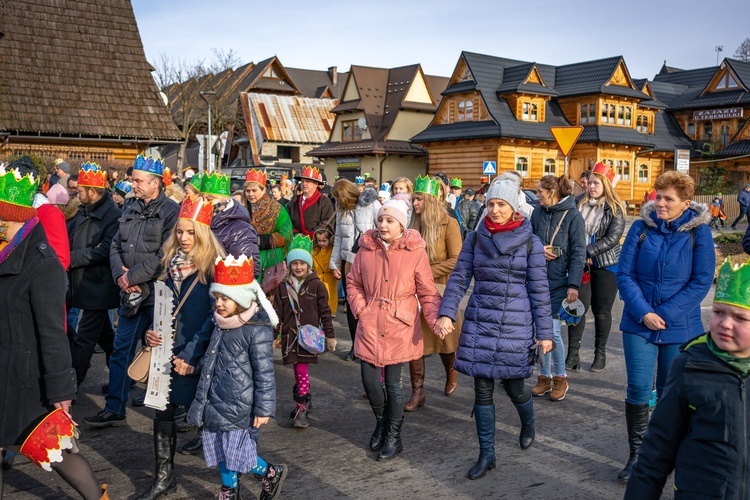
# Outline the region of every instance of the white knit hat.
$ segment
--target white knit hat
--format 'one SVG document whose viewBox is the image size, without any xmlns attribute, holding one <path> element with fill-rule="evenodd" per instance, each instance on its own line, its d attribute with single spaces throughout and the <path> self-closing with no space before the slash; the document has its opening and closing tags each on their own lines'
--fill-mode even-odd
<svg viewBox="0 0 750 500">
<path fill-rule="evenodd" d="M 274 327 L 278 324 L 279 320 L 275 310 L 258 283 L 255 279 L 248 283 L 233 285 L 216 282 L 222 279 L 217 275 L 221 272 L 215 272 L 215 276 L 216 281 L 211 284 L 210 289 L 211 294 L 217 293 L 226 296 L 235 302 L 240 306 L 246 309 L 250 308 L 253 302 L 257 302 L 260 306 L 268 315 L 271 323 Z M 252 263 L 252 259 L 248 259 L 245 255 L 241 255 L 237 260 L 230 254 L 225 260 L 217 256 L 216 263 L 217 268 L 221 262 L 224 268 L 236 266 L 247 266 L 246 262 Z M 253 263 L 249 265 L 251 274 Z"/>
<path fill-rule="evenodd" d="M 519 201 L 518 190 L 518 186 L 510 180 L 500 180 L 502 181 L 497 181 L 492 184 L 486 194 L 486 201 L 488 202 L 492 199 L 499 199 L 504 201 L 513 208 L 515 213 L 518 209 Z"/>
</svg>

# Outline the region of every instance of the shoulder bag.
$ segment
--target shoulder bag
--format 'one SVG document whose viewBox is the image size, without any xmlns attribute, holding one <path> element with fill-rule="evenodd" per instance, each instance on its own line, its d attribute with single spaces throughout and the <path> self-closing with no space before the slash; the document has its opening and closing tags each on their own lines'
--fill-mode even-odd
<svg viewBox="0 0 750 500">
<path fill-rule="evenodd" d="M 282 283 L 286 277 L 287 273 L 287 267 L 285 258 L 282 258 L 282 260 L 276 264 L 264 270 L 261 283 L 261 290 L 267 295 L 273 294 L 281 282 Z M 271 242 L 271 248 L 275 257 L 277 255 L 275 251 L 276 249 L 272 233 L 270 238 Z"/>
<path fill-rule="evenodd" d="M 301 325 L 300 322 L 298 310 L 295 305 L 296 299 L 296 293 L 288 283 L 286 283 L 287 290 L 289 297 L 291 306 L 294 313 L 297 326 L 297 335 L 295 341 L 291 342 L 287 351 L 288 352 L 296 341 L 300 347 L 309 352 L 315 354 L 322 354 L 325 350 L 325 333 L 319 328 L 310 324 Z"/>
</svg>

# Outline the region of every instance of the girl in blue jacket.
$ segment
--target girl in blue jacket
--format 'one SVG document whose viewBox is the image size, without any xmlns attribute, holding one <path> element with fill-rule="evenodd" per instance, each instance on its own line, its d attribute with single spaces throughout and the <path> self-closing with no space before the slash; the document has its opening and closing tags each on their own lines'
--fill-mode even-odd
<svg viewBox="0 0 750 500">
<path fill-rule="evenodd" d="M 642 220 L 634 222 L 623 245 L 617 271 L 617 283 L 624 305 L 620 328 L 622 332 L 627 375 L 626 417 L 630 454 L 627 464 L 618 477 L 622 482 L 627 482 L 648 423 L 650 400 L 655 374 L 657 397 L 660 397 L 671 363 L 679 353 L 679 346 L 704 332 L 701 316 L 700 304 L 707 294 L 713 281 L 715 269 L 715 253 L 711 231 L 707 224 L 711 219 L 710 212 L 705 205 L 691 202 L 694 192 L 694 181 L 687 175 L 672 170 L 659 176 L 655 182 L 656 200 L 644 205 L 641 211 Z"/>
<path fill-rule="evenodd" d="M 208 467 L 219 466 L 222 480 L 222 487 L 218 499 L 239 499 L 238 473 L 253 473 L 263 486 L 262 500 L 278 497 L 287 472 L 287 466 L 269 464 L 258 455 L 255 429 L 265 424 L 275 415 L 276 399 L 272 346 L 273 340 L 273 329 L 278 323 L 277 315 L 255 279 L 253 272 L 253 260 L 242 255 L 237 259 L 230 255 L 225 260 L 217 259 L 213 283 L 209 289 L 216 299 L 214 318 L 216 325 L 205 356 L 195 399 L 188 414 L 188 422 L 197 427 L 203 427 L 203 448 Z"/>
</svg>

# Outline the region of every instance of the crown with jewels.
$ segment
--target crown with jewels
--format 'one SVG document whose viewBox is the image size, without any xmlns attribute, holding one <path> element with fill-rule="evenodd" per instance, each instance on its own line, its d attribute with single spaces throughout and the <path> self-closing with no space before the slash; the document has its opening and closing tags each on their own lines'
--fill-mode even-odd
<svg viewBox="0 0 750 500">
<path fill-rule="evenodd" d="M 33 205 L 33 200 L 38 186 L 39 180 L 31 173 L 22 176 L 19 170 L 15 168 L 6 170 L 6 164 L 0 164 L 0 202 L 6 203 L 22 207 L 31 208 Z"/>
<path fill-rule="evenodd" d="M 119 192 L 123 197 L 129 193 L 132 189 L 132 185 L 129 181 L 123 180 L 117 183 L 115 187 L 115 191 Z"/>
<path fill-rule="evenodd" d="M 172 184 L 173 182 L 171 171 L 169 168 L 165 168 L 164 167 L 162 180 L 165 188 Z"/>
<path fill-rule="evenodd" d="M 302 168 L 301 174 L 296 178 L 301 179 L 307 179 L 312 180 L 319 183 L 323 183 L 321 172 L 318 168 L 310 166 L 306 166 Z"/>
<path fill-rule="evenodd" d="M 79 436 L 76 427 L 66 412 L 61 409 L 56 409 L 47 415 L 34 429 L 24 441 L 20 449 L 21 453 L 46 471 L 52 472 L 51 463 L 62 461 L 62 450 L 73 448 L 73 438 Z"/>
<path fill-rule="evenodd" d="M 607 165 L 602 162 L 598 162 L 593 169 L 591 173 L 599 174 L 603 176 L 608 179 L 611 184 L 614 180 L 616 175 L 613 169 Z"/>
<path fill-rule="evenodd" d="M 163 176 L 164 170 L 164 164 L 161 159 L 157 159 L 152 156 L 145 157 L 143 154 L 139 154 L 136 159 L 133 168 L 135 170 L 139 170 L 158 176 Z"/>
<path fill-rule="evenodd" d="M 107 177 L 106 172 L 102 170 L 98 164 L 90 162 L 86 162 L 81 165 L 78 177 L 78 185 L 83 187 L 98 188 L 107 188 Z"/>
<path fill-rule="evenodd" d="M 303 250 L 311 254 L 313 250 L 313 244 L 312 240 L 309 236 L 305 235 L 298 234 L 294 236 L 289 249 L 290 252 L 296 249 Z"/>
<path fill-rule="evenodd" d="M 230 176 L 217 172 L 210 172 L 212 173 L 204 174 L 201 183 L 200 192 L 204 194 L 210 194 L 228 197 L 231 195 L 230 186 Z"/>
<path fill-rule="evenodd" d="M 182 201 L 179 217 L 181 219 L 187 219 L 202 223 L 210 227 L 213 213 L 213 205 L 199 197 L 189 196 Z"/>
<path fill-rule="evenodd" d="M 417 193 L 429 194 L 433 196 L 438 197 L 440 192 L 440 181 L 436 179 L 433 179 L 428 176 L 417 176 L 415 180 L 414 187 L 414 192 Z"/>
<path fill-rule="evenodd" d="M 453 178 L 451 179 L 450 180 L 450 187 L 453 187 L 462 188 L 462 180 L 459 178 Z"/>
<path fill-rule="evenodd" d="M 266 186 L 267 178 L 266 173 L 256 169 L 251 169 L 246 172 L 245 181 L 248 182 L 253 182 L 259 184 L 264 187 Z"/>
<path fill-rule="evenodd" d="M 355 179 L 355 184 L 359 185 L 363 185 L 365 181 L 365 177 L 363 176 L 356 176 Z"/>
<path fill-rule="evenodd" d="M 720 269 L 715 292 L 714 302 L 727 304 L 747 309 L 750 309 L 750 263 L 744 263 L 738 266 L 734 266 L 726 259 Z"/>
<path fill-rule="evenodd" d="M 240 286 L 249 284 L 254 281 L 254 262 L 251 256 L 249 259 L 246 255 L 242 254 L 239 258 L 235 259 L 233 255 L 229 255 L 224 259 L 217 257 L 215 264 L 214 283 L 230 286 Z"/>
</svg>

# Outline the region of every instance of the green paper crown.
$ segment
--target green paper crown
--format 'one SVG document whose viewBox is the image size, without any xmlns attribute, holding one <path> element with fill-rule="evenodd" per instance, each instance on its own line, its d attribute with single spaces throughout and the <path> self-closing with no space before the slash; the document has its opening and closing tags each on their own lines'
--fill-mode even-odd
<svg viewBox="0 0 750 500">
<path fill-rule="evenodd" d="M 15 169 L 6 171 L 4 166 L 0 164 L 0 202 L 8 203 L 10 204 L 28 208 L 33 206 L 33 201 L 39 182 L 31 173 L 21 177 L 19 171 Z"/>
<path fill-rule="evenodd" d="M 432 179 L 427 176 L 417 176 L 415 180 L 414 187 L 414 193 L 424 193 L 429 194 L 436 197 L 439 197 L 440 189 L 440 181 Z"/>
<path fill-rule="evenodd" d="M 213 172 L 208 174 L 204 174 L 201 184 L 200 192 L 204 194 L 210 194 L 229 197 L 231 195 L 230 186 L 230 176 L 216 172 Z"/>
<path fill-rule="evenodd" d="M 313 247 L 313 243 L 310 237 L 306 235 L 296 234 L 291 242 L 291 246 L 289 249 L 290 252 L 296 249 L 300 249 L 312 254 Z"/>
<path fill-rule="evenodd" d="M 462 188 L 462 180 L 459 178 L 452 178 L 450 181 L 450 187 L 455 187 Z"/>
<path fill-rule="evenodd" d="M 714 302 L 723 303 L 747 309 L 750 309 L 750 265 L 746 263 L 734 268 L 729 261 L 726 259 L 721 267 L 717 281 L 715 296 Z"/>
<path fill-rule="evenodd" d="M 198 191 L 201 192 L 204 174 L 196 174 L 190 179 L 189 184 Z"/>
</svg>

